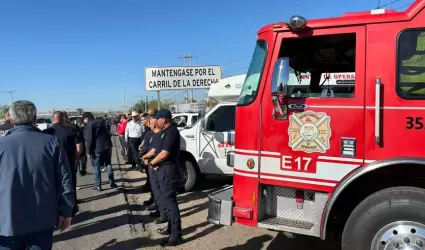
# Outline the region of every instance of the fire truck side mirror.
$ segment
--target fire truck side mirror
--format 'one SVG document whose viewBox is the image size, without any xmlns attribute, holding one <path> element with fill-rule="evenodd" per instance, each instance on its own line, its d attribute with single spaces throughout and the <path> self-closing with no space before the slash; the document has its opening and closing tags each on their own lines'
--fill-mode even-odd
<svg viewBox="0 0 425 250">
<path fill-rule="evenodd" d="M 277 95 L 286 96 L 288 93 L 288 87 L 287 85 L 289 81 L 290 72 L 289 59 L 288 57 L 282 57 L 277 60 L 275 64 L 273 75 L 272 84 L 272 95 Z"/>
<path fill-rule="evenodd" d="M 288 85 L 290 72 L 289 59 L 288 57 L 282 57 L 276 61 L 273 73 L 272 86 L 271 95 L 272 93 L 273 111 L 273 117 L 276 119 L 283 120 L 287 119 L 287 110 L 286 100 L 285 100 L 288 95 Z"/>
</svg>

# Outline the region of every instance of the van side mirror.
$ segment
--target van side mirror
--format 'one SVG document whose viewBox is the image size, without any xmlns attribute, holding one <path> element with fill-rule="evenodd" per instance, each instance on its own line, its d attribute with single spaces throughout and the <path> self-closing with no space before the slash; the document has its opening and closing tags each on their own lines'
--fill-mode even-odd
<svg viewBox="0 0 425 250">
<path fill-rule="evenodd" d="M 204 118 L 202 118 L 200 122 L 200 126 L 202 131 L 206 131 L 206 123 Z"/>
<path fill-rule="evenodd" d="M 275 65 L 273 73 L 272 86 L 271 94 L 272 92 L 272 100 L 274 108 L 273 109 L 273 118 L 281 120 L 286 120 L 287 118 L 288 109 L 286 103 L 286 98 L 288 95 L 288 86 L 290 70 L 289 61 L 289 57 L 285 57 L 277 59 Z"/>
<path fill-rule="evenodd" d="M 231 131 L 229 131 L 227 135 L 227 142 L 228 144 L 233 146 L 234 144 L 235 146 L 235 131 L 233 130 Z"/>
</svg>

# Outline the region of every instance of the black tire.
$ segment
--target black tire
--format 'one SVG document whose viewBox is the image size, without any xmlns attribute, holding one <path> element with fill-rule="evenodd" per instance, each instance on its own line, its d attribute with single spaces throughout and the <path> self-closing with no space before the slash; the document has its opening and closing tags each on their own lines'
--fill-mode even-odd
<svg viewBox="0 0 425 250">
<path fill-rule="evenodd" d="M 420 223 L 425 225 L 425 190 L 420 188 L 412 187 L 392 187 L 377 192 L 369 196 L 358 205 L 351 214 L 344 228 L 342 239 L 342 250 L 367 250 L 371 249 L 373 239 L 380 229 L 391 223 L 399 221 L 410 221 Z"/>
<path fill-rule="evenodd" d="M 184 191 L 187 192 L 192 191 L 196 184 L 198 180 L 198 172 L 197 172 L 195 163 L 187 156 L 183 155 L 181 157 L 180 155 L 179 163 L 182 174 L 182 176 L 184 183 Z"/>
</svg>

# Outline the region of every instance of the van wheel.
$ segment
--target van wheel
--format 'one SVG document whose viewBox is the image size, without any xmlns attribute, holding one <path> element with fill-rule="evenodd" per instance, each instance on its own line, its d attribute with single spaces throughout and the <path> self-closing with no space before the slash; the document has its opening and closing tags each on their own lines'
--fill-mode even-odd
<svg viewBox="0 0 425 250">
<path fill-rule="evenodd" d="M 183 155 L 179 161 L 180 166 L 184 184 L 184 191 L 188 192 L 192 190 L 195 186 L 198 178 L 198 174 L 195 167 L 194 163 L 188 158 L 190 157 L 184 157 Z"/>
<path fill-rule="evenodd" d="M 420 188 L 412 187 L 392 187 L 377 192 L 369 196 L 356 207 L 350 216 L 344 228 L 342 239 L 342 250 L 352 250 L 369 249 L 373 250 L 396 249 L 424 249 L 425 243 L 425 190 Z"/>
</svg>

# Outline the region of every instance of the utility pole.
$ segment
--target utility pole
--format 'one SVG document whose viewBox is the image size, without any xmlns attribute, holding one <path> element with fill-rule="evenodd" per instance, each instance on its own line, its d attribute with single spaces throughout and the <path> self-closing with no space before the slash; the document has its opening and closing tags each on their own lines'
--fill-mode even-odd
<svg viewBox="0 0 425 250">
<path fill-rule="evenodd" d="M 187 57 L 186 53 L 184 56 L 177 57 L 184 60 L 184 64 L 182 65 L 186 66 L 186 62 Z M 188 100 L 188 90 L 185 90 L 185 94 L 184 101 L 186 104 Z"/>
<path fill-rule="evenodd" d="M 160 107 L 160 91 L 157 91 L 157 108 L 159 111 Z"/>
<path fill-rule="evenodd" d="M 3 93 L 10 94 L 11 99 L 11 103 L 15 102 L 14 101 L 14 98 L 13 93 L 17 91 L 11 90 L 13 91 L 0 91 L 0 93 Z"/>
<path fill-rule="evenodd" d="M 126 107 L 126 92 L 124 88 L 123 95 L 123 110 L 124 108 L 123 112 L 126 113 L 127 112 Z"/>
<path fill-rule="evenodd" d="M 145 96 L 145 112 L 148 112 L 148 96 Z"/>
<path fill-rule="evenodd" d="M 124 107 L 123 113 L 127 113 L 126 106 L 126 91 L 124 87 L 123 96 L 123 109 Z M 126 74 L 124 71 L 121 75 L 123 77 L 122 79 L 123 84 L 124 82 L 124 78 Z"/>
<path fill-rule="evenodd" d="M 185 54 L 184 56 L 180 57 L 177 58 L 184 59 L 184 66 L 186 66 L 186 59 L 189 59 L 189 66 L 192 66 L 192 59 L 195 58 L 191 55 L 193 54 L 189 54 L 187 55 Z M 185 97 L 185 103 L 188 103 L 189 101 L 189 94 L 188 90 L 186 90 Z M 192 88 L 191 93 L 190 101 L 192 104 L 193 100 L 193 90 Z"/>
</svg>

